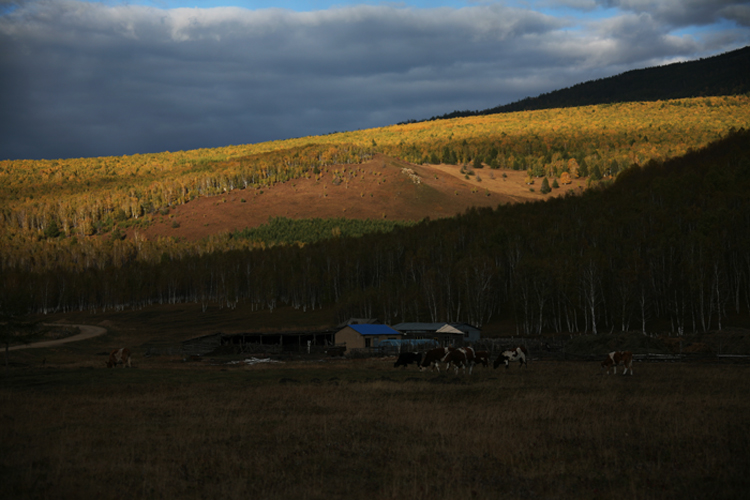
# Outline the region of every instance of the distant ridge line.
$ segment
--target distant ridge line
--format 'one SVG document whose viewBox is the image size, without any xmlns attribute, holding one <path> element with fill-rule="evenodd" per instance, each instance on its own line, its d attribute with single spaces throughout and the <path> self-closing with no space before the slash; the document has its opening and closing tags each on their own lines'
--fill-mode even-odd
<svg viewBox="0 0 750 500">
<path fill-rule="evenodd" d="M 400 124 L 523 111 L 640 101 L 651 101 L 710 96 L 737 95 L 750 92 L 750 45 L 743 48 L 706 58 L 696 60 L 632 70 L 613 76 L 585 82 L 534 97 L 528 97 L 512 103 L 478 111 L 457 111 L 423 120 L 409 120 Z"/>
</svg>

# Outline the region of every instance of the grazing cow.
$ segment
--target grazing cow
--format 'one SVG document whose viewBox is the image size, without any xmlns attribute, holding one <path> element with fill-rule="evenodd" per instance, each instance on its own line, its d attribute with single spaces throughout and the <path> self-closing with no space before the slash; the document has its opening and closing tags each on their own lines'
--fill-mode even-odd
<svg viewBox="0 0 750 500">
<path fill-rule="evenodd" d="M 473 370 L 473 366 L 477 363 L 476 355 L 476 351 L 471 347 L 466 347 L 458 349 L 464 351 L 466 358 L 466 365 L 469 369 L 470 376 Z"/>
<path fill-rule="evenodd" d="M 502 351 L 494 363 L 495 370 L 500 364 L 504 363 L 507 369 L 510 363 L 518 360 L 523 367 L 524 363 L 528 367 L 527 359 L 528 353 L 524 346 L 519 346 L 514 349 Z"/>
<path fill-rule="evenodd" d="M 446 371 L 449 371 L 452 364 L 455 368 L 456 375 L 458 374 L 459 368 L 463 368 L 465 375 L 466 371 L 466 367 L 470 365 L 468 359 L 469 355 L 466 348 L 455 349 L 449 350 L 447 354 L 441 360 L 447 364 Z M 473 358 L 473 348 L 472 350 L 472 360 Z"/>
<path fill-rule="evenodd" d="M 475 354 L 475 361 L 476 365 L 481 363 L 484 367 L 488 367 L 489 363 L 489 353 L 486 351 L 476 351 Z"/>
<path fill-rule="evenodd" d="M 410 364 L 416 363 L 418 367 L 422 359 L 423 353 L 419 352 L 404 352 L 400 353 L 398 358 L 394 365 L 396 368 L 400 366 L 405 367 Z"/>
<path fill-rule="evenodd" d="M 108 368 L 114 367 L 118 364 L 122 364 L 124 369 L 127 365 L 127 367 L 131 367 L 131 359 L 130 352 L 128 348 L 119 348 L 111 351 L 107 365 Z"/>
<path fill-rule="evenodd" d="M 429 350 L 425 353 L 419 366 L 421 371 L 429 367 L 433 370 L 437 370 L 439 373 L 439 364 L 443 362 L 443 358 L 447 355 L 450 349 L 445 347 L 440 347 Z"/>
<path fill-rule="evenodd" d="M 603 369 L 606 369 L 606 373 L 609 374 L 609 368 L 613 367 L 613 373 L 616 374 L 617 367 L 620 363 L 624 365 L 624 370 L 623 375 L 626 375 L 630 371 L 631 376 L 633 373 L 632 366 L 633 356 L 631 351 L 613 351 L 608 354 L 606 358 L 602 361 L 601 365 Z"/>
</svg>

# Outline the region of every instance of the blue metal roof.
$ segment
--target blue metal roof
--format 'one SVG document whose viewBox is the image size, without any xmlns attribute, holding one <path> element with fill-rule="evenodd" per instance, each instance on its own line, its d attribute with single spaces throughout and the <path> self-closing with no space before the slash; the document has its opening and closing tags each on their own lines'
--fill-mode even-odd
<svg viewBox="0 0 750 500">
<path fill-rule="evenodd" d="M 349 325 L 349 327 L 353 329 L 362 335 L 402 335 L 401 332 L 395 330 L 388 325 L 378 324 L 358 324 L 354 325 Z"/>
</svg>

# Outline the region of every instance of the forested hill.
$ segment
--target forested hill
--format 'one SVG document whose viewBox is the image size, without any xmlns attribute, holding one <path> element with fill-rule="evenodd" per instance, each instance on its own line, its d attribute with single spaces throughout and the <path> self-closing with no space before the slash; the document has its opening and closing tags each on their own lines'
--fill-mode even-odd
<svg viewBox="0 0 750 500">
<path fill-rule="evenodd" d="M 431 120 L 502 113 L 625 102 L 650 101 L 709 96 L 739 95 L 750 92 L 750 46 L 708 58 L 630 71 L 610 77 L 586 82 L 569 87 L 481 111 L 457 111 L 433 118 Z"/>
<path fill-rule="evenodd" d="M 335 309 L 337 321 L 352 317 L 377 317 L 384 321 L 465 321 L 482 327 L 495 319 L 515 323 L 514 333 L 645 331 L 671 329 L 675 332 L 705 331 L 746 324 L 750 313 L 750 131 L 740 130 L 702 149 L 662 162 L 652 160 L 642 167 L 635 164 L 620 173 L 610 185 L 542 202 L 473 209 L 458 217 L 430 221 L 354 238 L 332 238 L 309 244 L 220 250 L 218 245 L 195 252 L 177 244 L 148 256 L 148 241 L 110 240 L 108 249 L 98 248 L 77 260 L 48 252 L 4 264 L 0 305 L 19 303 L 18 310 L 59 311 L 141 308 L 155 303 L 252 304 L 253 308 L 272 310 L 285 304 L 304 310 L 323 308 Z M 62 241 L 60 251 L 77 257 L 88 241 Z M 48 261 L 47 270 L 34 270 L 32 259 Z"/>
</svg>

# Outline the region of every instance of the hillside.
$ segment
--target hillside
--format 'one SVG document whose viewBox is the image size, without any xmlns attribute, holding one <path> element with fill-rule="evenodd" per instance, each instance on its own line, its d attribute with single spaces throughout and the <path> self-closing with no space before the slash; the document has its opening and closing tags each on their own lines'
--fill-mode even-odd
<svg viewBox="0 0 750 500">
<path fill-rule="evenodd" d="M 750 122 L 750 98 L 743 96 L 719 97 L 578 107 L 509 113 L 403 125 L 267 143 L 232 146 L 221 148 L 119 157 L 0 162 L 0 257 L 12 266 L 19 258 L 28 265 L 27 255 L 46 252 L 70 238 L 85 239 L 130 235 L 179 236 L 214 234 L 267 221 L 270 217 L 301 214 L 383 218 L 436 217 L 463 212 L 469 206 L 493 206 L 513 200 L 522 201 L 550 197 L 539 196 L 544 180 L 564 186 L 563 175 L 586 186 L 615 178 L 628 166 L 655 160 L 662 161 L 701 147 Z M 418 201 L 405 196 L 403 200 L 384 180 L 401 170 L 397 162 L 407 162 L 424 180 L 423 188 L 431 187 L 444 195 L 431 198 L 426 195 Z M 463 185 L 433 184 L 429 168 L 442 168 Z M 235 210 L 232 203 L 213 211 L 218 195 L 244 205 Z M 370 163 L 377 154 L 390 158 L 385 169 Z M 189 204 L 211 212 L 198 214 Z M 155 229 L 163 221 L 170 227 Z M 525 188 L 516 181 L 522 175 Z"/>
<path fill-rule="evenodd" d="M 455 111 L 432 119 L 440 119 L 567 107 L 585 106 L 609 103 L 664 100 L 708 96 L 736 95 L 750 93 L 750 46 L 741 49 L 702 59 L 629 71 L 618 75 L 577 84 L 571 87 L 557 90 L 534 97 L 528 97 L 519 101 L 479 111 Z"/>
</svg>

